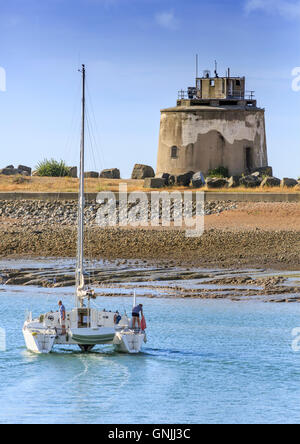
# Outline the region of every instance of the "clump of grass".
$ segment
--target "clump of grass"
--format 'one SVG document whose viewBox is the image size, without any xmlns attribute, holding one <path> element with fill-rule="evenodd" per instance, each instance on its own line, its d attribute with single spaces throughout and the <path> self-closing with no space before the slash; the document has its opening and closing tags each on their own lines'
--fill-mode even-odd
<svg viewBox="0 0 300 444">
<path fill-rule="evenodd" d="M 12 182 L 15 184 L 27 184 L 31 182 L 31 179 L 30 179 L 20 176 L 13 178 Z"/>
<path fill-rule="evenodd" d="M 227 168 L 222 166 L 218 167 L 219 168 L 209 170 L 208 175 L 210 177 L 214 177 L 225 178 L 229 177 L 229 172 Z"/>
<path fill-rule="evenodd" d="M 47 160 L 49 159 L 46 159 L 40 162 L 39 162 L 36 168 L 37 175 L 41 177 L 66 177 L 70 175 L 70 168 L 66 166 L 65 162 L 61 160 L 62 161 L 57 161 L 53 159 Z"/>
</svg>

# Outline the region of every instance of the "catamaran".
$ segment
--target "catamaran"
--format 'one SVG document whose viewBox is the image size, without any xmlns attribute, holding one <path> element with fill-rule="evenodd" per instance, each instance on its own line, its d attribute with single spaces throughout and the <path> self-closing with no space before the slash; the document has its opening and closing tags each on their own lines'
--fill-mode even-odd
<svg viewBox="0 0 300 444">
<path fill-rule="evenodd" d="M 146 332 L 139 328 L 133 328 L 132 319 L 128 318 L 127 314 L 119 315 L 118 311 L 112 312 L 91 308 L 91 300 L 95 298 L 95 291 L 86 285 L 85 280 L 84 257 L 84 211 L 85 201 L 84 192 L 85 186 L 84 173 L 85 151 L 85 120 L 86 102 L 85 98 L 86 80 L 86 68 L 83 64 L 81 71 L 82 77 L 82 127 L 80 157 L 80 175 L 78 221 L 78 240 L 75 297 L 75 306 L 72 310 L 65 313 L 65 318 L 63 322 L 59 312 L 49 312 L 33 319 L 32 313 L 29 313 L 23 327 L 23 333 L 27 349 L 32 352 L 43 354 L 50 353 L 55 345 L 78 345 L 83 352 L 88 352 L 98 345 L 109 344 L 113 345 L 116 351 L 133 354 L 139 353 L 146 340 Z M 134 305 L 136 305 L 136 299 L 134 295 Z"/>
</svg>

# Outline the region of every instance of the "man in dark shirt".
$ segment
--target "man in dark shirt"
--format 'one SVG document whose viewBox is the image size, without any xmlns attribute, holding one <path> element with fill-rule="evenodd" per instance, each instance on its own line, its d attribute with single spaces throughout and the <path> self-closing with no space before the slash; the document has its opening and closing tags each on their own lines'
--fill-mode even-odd
<svg viewBox="0 0 300 444">
<path fill-rule="evenodd" d="M 136 324 L 136 320 L 138 323 L 138 328 L 140 328 L 140 319 L 139 314 L 141 313 L 142 317 L 143 315 L 143 306 L 144 305 L 140 304 L 136 306 L 135 306 L 132 311 L 132 327 L 135 328 Z"/>
</svg>

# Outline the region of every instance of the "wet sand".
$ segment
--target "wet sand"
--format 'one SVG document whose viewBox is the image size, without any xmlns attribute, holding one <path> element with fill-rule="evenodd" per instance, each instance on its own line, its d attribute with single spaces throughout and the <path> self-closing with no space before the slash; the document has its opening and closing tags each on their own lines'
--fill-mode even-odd
<svg viewBox="0 0 300 444">
<path fill-rule="evenodd" d="M 96 297 L 106 296 L 115 297 L 127 297 L 135 291 L 139 296 L 151 298 L 202 299 L 227 299 L 232 301 L 257 300 L 268 302 L 300 302 L 300 274 L 291 272 L 286 273 L 261 270 L 235 270 L 205 269 L 170 266 L 165 262 L 158 267 L 145 261 L 137 261 L 123 260 L 121 261 L 103 261 L 87 264 L 86 273 L 86 283 L 92 286 L 96 291 Z M 0 278 L 1 292 L 10 291 L 10 286 L 33 286 L 47 288 L 62 288 L 75 286 L 75 265 L 61 260 L 59 265 L 52 261 L 37 261 L 34 265 L 21 260 L 22 267 L 14 268 L 17 264 L 10 261 L 0 262 Z"/>
<path fill-rule="evenodd" d="M 88 258 L 127 259 L 137 259 L 151 261 L 157 265 L 163 260 L 167 265 L 200 266 L 215 266 L 221 268 L 235 267 L 240 268 L 250 267 L 289 270 L 300 270 L 300 203 L 249 203 L 238 204 L 237 208 L 205 217 L 205 234 L 197 238 L 186 238 L 185 228 L 112 228 L 102 229 L 98 227 L 89 228 L 86 234 L 86 254 Z M 0 228 L 0 257 L 76 257 L 76 227 L 44 223 L 32 226 L 23 224 L 18 220 L 2 218 Z"/>
</svg>

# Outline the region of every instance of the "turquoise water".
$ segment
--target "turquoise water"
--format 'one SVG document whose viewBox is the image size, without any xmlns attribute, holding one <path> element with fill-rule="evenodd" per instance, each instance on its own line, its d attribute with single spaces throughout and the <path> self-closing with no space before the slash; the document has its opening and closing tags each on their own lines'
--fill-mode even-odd
<svg viewBox="0 0 300 444">
<path fill-rule="evenodd" d="M 266 304 L 259 302 L 231 302 L 219 300 L 201 300 L 143 299 L 148 323 L 148 341 L 143 354 L 136 356 L 123 355 L 112 352 L 110 348 L 96 349 L 93 354 L 82 354 L 76 349 L 57 348 L 55 353 L 45 356 L 31 354 L 24 347 L 22 328 L 26 309 L 32 309 L 35 315 L 56 308 L 57 300 L 62 298 L 67 308 L 71 308 L 73 304 L 72 289 L 43 289 L 23 287 L 6 287 L 4 291 L 0 291 L 0 327 L 5 328 L 7 337 L 7 352 L 0 352 L 0 423 L 233 423 L 300 423 L 300 353 L 293 352 L 291 330 L 300 325 L 300 304 Z M 98 307 L 109 309 L 130 310 L 131 298 L 102 298 L 97 300 Z"/>
</svg>

